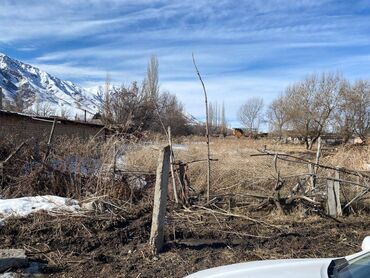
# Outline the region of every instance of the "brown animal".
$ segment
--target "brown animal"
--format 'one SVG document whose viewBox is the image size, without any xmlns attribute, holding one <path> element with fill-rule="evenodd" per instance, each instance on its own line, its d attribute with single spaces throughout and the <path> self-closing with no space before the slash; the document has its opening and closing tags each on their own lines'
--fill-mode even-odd
<svg viewBox="0 0 370 278">
<path fill-rule="evenodd" d="M 244 133 L 242 129 L 238 128 L 234 128 L 233 131 L 233 135 L 238 138 L 242 138 L 240 137 L 244 136 Z"/>
</svg>

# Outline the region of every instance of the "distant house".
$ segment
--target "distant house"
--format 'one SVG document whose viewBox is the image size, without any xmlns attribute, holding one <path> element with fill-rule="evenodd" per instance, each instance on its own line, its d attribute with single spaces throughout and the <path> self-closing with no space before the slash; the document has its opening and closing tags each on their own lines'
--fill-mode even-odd
<svg viewBox="0 0 370 278">
<path fill-rule="evenodd" d="M 69 120 L 56 117 L 46 117 L 30 115 L 26 114 L 0 110 L 0 139 L 8 138 L 27 139 L 32 137 L 40 141 L 47 140 L 55 118 L 56 120 L 56 125 L 54 134 L 57 138 L 58 136 L 77 137 L 83 139 L 87 139 L 96 135 L 101 138 L 105 138 L 105 134 L 104 125 L 100 124 Z"/>
</svg>

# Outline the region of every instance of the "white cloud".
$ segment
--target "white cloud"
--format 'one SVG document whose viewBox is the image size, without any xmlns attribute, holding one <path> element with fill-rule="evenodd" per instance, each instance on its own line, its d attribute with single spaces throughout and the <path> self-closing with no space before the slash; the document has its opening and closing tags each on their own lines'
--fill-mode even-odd
<svg viewBox="0 0 370 278">
<path fill-rule="evenodd" d="M 26 60 L 61 78 L 68 79 L 89 87 L 94 87 L 103 83 L 107 72 L 112 76 L 112 80 L 118 84 L 142 79 L 149 56 L 155 53 L 159 58 L 161 87 L 177 94 L 189 112 L 200 117 L 203 113 L 201 88 L 196 80 L 190 54 L 194 52 L 210 93 L 210 99 L 219 102 L 225 101 L 228 114 L 234 114 L 241 100 L 251 95 L 264 96 L 267 102 L 288 84 L 313 71 L 339 70 L 352 78 L 368 72 L 370 63 L 365 53 L 370 45 L 367 16 L 358 12 L 369 7 L 365 0 L 352 3 L 329 0 L 272 0 L 262 1 L 248 0 L 235 2 L 231 0 L 212 1 L 210 0 L 168 0 L 56 0 L 49 4 L 34 0 L 20 1 L 2 0 L 0 12 L 0 50 L 12 46 L 22 52 L 36 52 Z"/>
</svg>

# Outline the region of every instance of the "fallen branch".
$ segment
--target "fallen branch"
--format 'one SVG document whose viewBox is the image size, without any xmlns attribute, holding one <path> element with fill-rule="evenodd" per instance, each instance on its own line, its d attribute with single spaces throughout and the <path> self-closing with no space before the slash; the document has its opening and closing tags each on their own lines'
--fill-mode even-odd
<svg viewBox="0 0 370 278">
<path fill-rule="evenodd" d="M 364 177 L 370 178 L 370 175 L 362 174 L 359 173 L 359 171 L 352 170 L 350 169 L 333 167 L 309 161 L 310 160 L 304 159 L 299 157 L 284 153 L 269 152 L 268 150 L 257 150 L 262 153 L 258 154 L 253 154 L 249 155 L 252 157 L 261 156 L 276 156 L 280 159 L 289 162 L 300 163 L 305 164 L 309 164 L 315 167 L 320 167 L 320 168 L 332 170 L 337 171 L 351 175 L 355 176 Z M 296 160 L 294 160 L 288 159 L 286 158 L 292 158 Z"/>
<path fill-rule="evenodd" d="M 281 227 L 259 220 L 243 215 L 235 214 L 228 212 L 222 212 L 210 209 L 203 206 L 198 206 L 196 205 L 192 207 L 195 207 L 201 209 L 208 213 L 215 214 L 217 214 L 230 217 L 234 217 L 244 219 L 252 222 L 274 228 L 274 229 L 281 230 Z"/>
</svg>

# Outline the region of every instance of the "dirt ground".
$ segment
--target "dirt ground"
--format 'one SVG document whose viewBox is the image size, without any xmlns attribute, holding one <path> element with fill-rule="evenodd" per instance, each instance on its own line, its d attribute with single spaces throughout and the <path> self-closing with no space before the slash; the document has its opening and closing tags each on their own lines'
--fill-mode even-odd
<svg viewBox="0 0 370 278">
<path fill-rule="evenodd" d="M 181 277 L 199 270 L 222 265 L 264 259 L 323 257 L 334 257 L 343 256 L 360 250 L 361 241 L 370 231 L 370 219 L 368 215 L 360 215 L 343 218 L 340 223 L 335 220 L 313 216 L 302 218 L 259 214 L 260 218 L 276 219 L 265 224 L 256 223 L 235 217 L 207 214 L 199 210 L 186 211 L 182 209 L 178 209 L 168 214 L 167 221 L 165 250 L 158 256 L 152 255 L 147 246 L 150 233 L 151 207 L 148 202 L 130 210 L 116 209 L 100 213 L 81 215 L 49 215 L 41 212 L 27 219 L 9 219 L 0 232 L 0 248 L 25 248 L 32 261 L 46 264 L 40 271 L 46 276 L 55 277 Z"/>
</svg>

